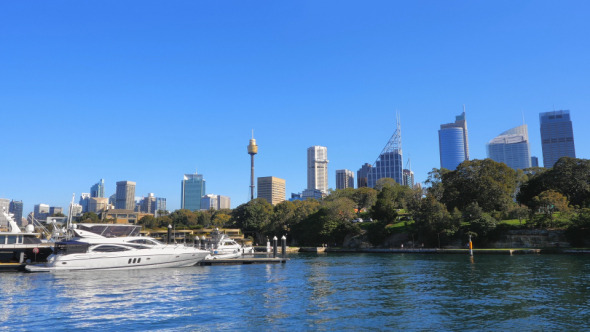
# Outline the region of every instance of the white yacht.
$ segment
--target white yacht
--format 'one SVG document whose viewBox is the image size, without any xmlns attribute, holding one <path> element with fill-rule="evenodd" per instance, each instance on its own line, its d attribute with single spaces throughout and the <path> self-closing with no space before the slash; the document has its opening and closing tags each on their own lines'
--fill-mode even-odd
<svg viewBox="0 0 590 332">
<path fill-rule="evenodd" d="M 80 270 L 105 270 L 142 269 L 166 267 L 178 267 L 193 266 L 205 258 L 209 253 L 208 251 L 186 246 L 182 244 L 164 244 L 150 237 L 140 236 L 141 226 L 116 224 L 78 224 L 71 228 L 73 235 L 72 239 L 55 243 L 55 252 L 47 258 L 47 264 L 26 265 L 25 269 L 30 272 L 40 272 Z"/>
<path fill-rule="evenodd" d="M 206 257 L 207 260 L 214 259 L 227 259 L 238 258 L 245 254 L 249 254 L 253 253 L 253 247 L 246 247 L 239 244 L 234 240 L 216 230 L 213 234 L 212 232 L 213 247 L 210 251 L 210 255 Z"/>
</svg>

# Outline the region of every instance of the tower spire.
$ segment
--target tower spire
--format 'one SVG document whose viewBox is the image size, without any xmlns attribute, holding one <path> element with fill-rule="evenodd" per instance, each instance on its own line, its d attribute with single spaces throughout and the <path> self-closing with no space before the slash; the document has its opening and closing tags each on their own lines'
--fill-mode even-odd
<svg viewBox="0 0 590 332">
<path fill-rule="evenodd" d="M 255 199 L 254 198 L 254 187 L 255 189 L 254 182 L 254 157 L 257 153 L 258 151 L 258 147 L 254 138 L 254 131 L 252 128 L 252 137 L 249 142 L 249 144 L 247 147 L 248 154 L 251 156 L 251 182 L 250 186 L 251 196 L 251 200 Z"/>
</svg>

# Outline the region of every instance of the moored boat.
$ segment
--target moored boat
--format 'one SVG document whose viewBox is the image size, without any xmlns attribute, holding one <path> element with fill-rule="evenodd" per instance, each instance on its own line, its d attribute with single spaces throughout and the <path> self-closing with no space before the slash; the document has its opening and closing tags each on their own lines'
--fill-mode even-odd
<svg viewBox="0 0 590 332">
<path fill-rule="evenodd" d="M 114 224 L 78 224 L 71 228 L 74 235 L 72 239 L 55 243 L 55 252 L 47 258 L 47 262 L 42 264 L 27 265 L 25 269 L 30 272 L 45 272 L 83 270 L 106 270 L 145 269 L 165 267 L 178 267 L 193 266 L 205 258 L 209 253 L 208 251 L 186 246 L 182 244 L 164 244 L 152 238 L 138 235 L 142 226 Z"/>
<path fill-rule="evenodd" d="M 12 214 L 8 213 L 3 209 L 2 213 L 8 222 L 8 230 L 0 232 L 0 271 L 16 271 L 23 270 L 26 262 L 44 262 L 52 252 L 52 244 L 42 241 L 40 233 L 35 233 L 33 225 L 27 225 L 24 232 L 19 228 L 14 219 Z"/>
</svg>

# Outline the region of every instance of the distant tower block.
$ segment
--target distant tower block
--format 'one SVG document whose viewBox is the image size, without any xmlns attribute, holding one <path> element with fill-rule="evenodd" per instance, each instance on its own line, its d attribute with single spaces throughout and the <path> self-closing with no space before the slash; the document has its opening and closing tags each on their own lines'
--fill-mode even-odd
<svg viewBox="0 0 590 332">
<path fill-rule="evenodd" d="M 258 147 L 254 138 L 253 133 L 253 129 L 252 132 L 252 137 L 249 142 L 249 144 L 247 148 L 248 149 L 248 153 L 251 157 L 251 183 L 250 187 L 251 195 L 251 200 L 255 199 L 254 198 L 254 187 L 255 189 L 254 182 L 254 157 L 258 152 Z"/>
</svg>

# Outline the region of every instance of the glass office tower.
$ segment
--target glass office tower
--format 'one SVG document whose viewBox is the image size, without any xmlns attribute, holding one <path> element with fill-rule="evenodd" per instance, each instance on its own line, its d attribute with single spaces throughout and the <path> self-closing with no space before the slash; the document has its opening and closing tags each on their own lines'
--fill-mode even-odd
<svg viewBox="0 0 590 332">
<path fill-rule="evenodd" d="M 530 148 L 528 134 L 528 129 L 527 125 L 523 125 L 511 129 L 504 132 L 490 141 L 487 145 L 487 154 L 489 158 L 497 162 L 501 162 L 516 170 L 519 169 L 531 168 L 531 163 Z"/>
<path fill-rule="evenodd" d="M 205 180 L 203 179 L 203 175 L 195 173 L 196 174 L 185 174 L 183 179 L 181 183 L 181 209 L 187 209 L 193 211 L 201 209 L 201 198 L 206 194 L 205 189 Z"/>
<path fill-rule="evenodd" d="M 440 161 L 441 167 L 450 170 L 455 170 L 458 165 L 462 162 L 469 159 L 469 151 L 467 125 L 465 115 L 465 110 L 461 115 L 456 116 L 456 120 L 454 123 L 442 124 L 439 131 L 439 143 Z"/>
<path fill-rule="evenodd" d="M 570 116 L 569 110 L 561 110 L 557 111 L 547 112 L 540 113 L 540 128 L 542 144 L 543 160 L 544 167 L 548 168 L 552 167 L 558 159 L 565 156 L 575 158 L 575 149 L 572 123 Z"/>
</svg>

